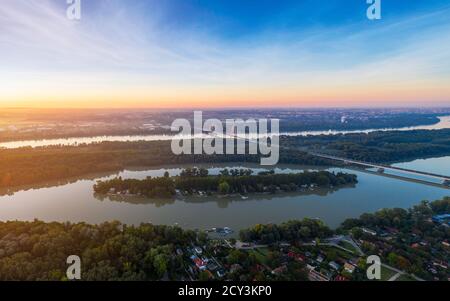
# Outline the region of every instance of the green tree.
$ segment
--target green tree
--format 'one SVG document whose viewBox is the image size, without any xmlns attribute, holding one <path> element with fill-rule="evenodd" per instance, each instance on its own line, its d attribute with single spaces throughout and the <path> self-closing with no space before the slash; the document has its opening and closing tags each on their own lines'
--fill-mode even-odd
<svg viewBox="0 0 450 301">
<path fill-rule="evenodd" d="M 220 183 L 218 187 L 218 192 L 223 195 L 225 195 L 229 193 L 230 191 L 230 185 L 225 181 L 224 181 Z"/>
<path fill-rule="evenodd" d="M 200 271 L 198 278 L 199 276 L 199 281 L 209 281 L 210 279 L 210 274 L 208 272 L 204 271 L 202 271 L 201 273 Z"/>
</svg>

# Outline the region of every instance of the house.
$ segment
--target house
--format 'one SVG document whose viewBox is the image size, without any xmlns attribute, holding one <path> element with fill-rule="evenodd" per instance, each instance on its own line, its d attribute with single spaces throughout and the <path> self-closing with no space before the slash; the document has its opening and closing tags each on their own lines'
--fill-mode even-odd
<svg viewBox="0 0 450 301">
<path fill-rule="evenodd" d="M 340 269 L 340 265 L 333 261 L 329 263 L 329 266 L 335 270 L 336 270 L 336 271 Z"/>
<path fill-rule="evenodd" d="M 216 273 L 219 278 L 223 278 L 225 275 L 225 271 L 223 269 L 219 269 Z"/>
<path fill-rule="evenodd" d="M 206 263 L 204 261 L 199 258 L 196 258 L 195 257 L 194 262 L 198 269 L 204 271 L 202 270 L 206 270 Z"/>
<path fill-rule="evenodd" d="M 230 268 L 230 272 L 233 273 L 237 271 L 242 269 L 241 265 L 237 264 L 233 264 Z"/>
<path fill-rule="evenodd" d="M 439 267 L 443 269 L 447 269 L 448 268 L 447 264 L 443 263 L 445 262 L 439 261 L 441 262 L 433 262 L 433 265 Z"/>
<path fill-rule="evenodd" d="M 281 266 L 273 270 L 272 273 L 274 275 L 279 275 L 285 273 L 287 270 L 287 266 L 283 265 L 284 266 Z"/>
<path fill-rule="evenodd" d="M 445 214 L 441 215 L 437 215 L 432 217 L 433 222 L 440 224 L 446 225 L 450 225 L 450 214 Z"/>
<path fill-rule="evenodd" d="M 324 257 L 321 255 L 319 255 L 316 260 L 318 263 L 322 263 L 324 261 Z"/>
<path fill-rule="evenodd" d="M 315 269 L 312 269 L 309 271 L 308 278 L 311 281 L 330 281 L 330 278 L 327 276 L 314 270 Z"/>
<path fill-rule="evenodd" d="M 450 247 L 450 245 L 447 241 L 443 241 L 442 244 L 442 245 L 446 247 Z"/>
<path fill-rule="evenodd" d="M 345 277 L 346 276 L 341 275 L 339 275 L 335 277 L 334 281 L 348 281 L 350 280 Z"/>
<path fill-rule="evenodd" d="M 377 234 L 377 232 L 370 229 L 365 228 L 361 228 L 361 229 L 364 233 L 374 236 L 378 235 Z"/>
<path fill-rule="evenodd" d="M 207 266 L 208 270 L 213 271 L 217 270 L 218 268 L 219 267 L 215 264 L 216 263 L 211 262 L 207 263 Z"/>
<path fill-rule="evenodd" d="M 195 247 L 194 250 L 198 255 L 201 255 L 203 252 L 202 248 L 198 247 Z"/>
<path fill-rule="evenodd" d="M 347 272 L 352 274 L 354 272 L 355 268 L 355 266 L 349 263 L 345 263 L 344 266 L 345 271 L 347 271 Z"/>
<path fill-rule="evenodd" d="M 295 253 L 295 252 L 290 251 L 289 253 L 288 251 L 288 257 L 293 259 L 297 261 L 305 261 L 306 258 L 303 255 Z"/>
</svg>

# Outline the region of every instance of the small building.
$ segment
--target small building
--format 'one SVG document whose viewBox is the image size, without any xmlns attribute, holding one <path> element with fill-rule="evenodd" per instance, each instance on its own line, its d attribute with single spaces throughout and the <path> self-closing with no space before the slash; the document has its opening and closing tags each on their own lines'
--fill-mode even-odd
<svg viewBox="0 0 450 301">
<path fill-rule="evenodd" d="M 213 272 L 218 269 L 218 267 L 215 263 L 211 262 L 208 262 L 207 265 L 208 270 L 213 271 Z"/>
<path fill-rule="evenodd" d="M 355 266 L 349 263 L 345 263 L 344 266 L 345 271 L 346 271 L 351 274 L 355 271 Z"/>
<path fill-rule="evenodd" d="M 202 260 L 200 258 L 196 258 L 195 260 L 194 258 L 194 262 L 198 269 L 202 271 L 206 270 L 206 263 Z"/>
<path fill-rule="evenodd" d="M 439 215 L 433 216 L 432 220 L 436 223 L 443 224 L 450 224 L 450 214 L 442 214 L 444 215 Z"/>
<path fill-rule="evenodd" d="M 294 252 L 291 251 L 287 253 L 288 257 L 293 259 L 297 261 L 305 261 L 306 259 L 306 257 L 300 254 L 298 254 Z"/>
<path fill-rule="evenodd" d="M 330 278 L 328 276 L 316 271 L 313 269 L 312 269 L 309 271 L 308 278 L 310 281 L 322 281 L 322 282 L 326 281 L 330 281 Z"/>
<path fill-rule="evenodd" d="M 223 269 L 219 269 L 216 273 L 219 278 L 223 278 L 225 275 L 226 274 L 224 270 Z"/>
<path fill-rule="evenodd" d="M 284 266 L 281 266 L 277 268 L 272 271 L 272 274 L 276 275 L 280 275 L 286 272 L 287 270 L 287 266 L 283 265 Z"/>
<path fill-rule="evenodd" d="M 334 281 L 338 281 L 340 282 L 344 281 L 348 281 L 350 280 L 345 277 L 346 276 L 341 275 L 337 275 L 334 280 Z"/>
<path fill-rule="evenodd" d="M 338 271 L 340 269 L 340 265 L 333 261 L 329 263 L 329 266 L 335 270 Z"/>
<path fill-rule="evenodd" d="M 324 257 L 321 255 L 319 255 L 316 260 L 318 263 L 322 263 L 324 261 Z"/>
<path fill-rule="evenodd" d="M 377 234 L 377 232 L 373 230 L 366 228 L 361 228 L 361 229 L 364 233 L 374 236 L 378 235 Z"/>
<path fill-rule="evenodd" d="M 242 269 L 241 265 L 237 264 L 233 264 L 230 268 L 230 272 L 233 273 L 237 271 Z"/>
</svg>

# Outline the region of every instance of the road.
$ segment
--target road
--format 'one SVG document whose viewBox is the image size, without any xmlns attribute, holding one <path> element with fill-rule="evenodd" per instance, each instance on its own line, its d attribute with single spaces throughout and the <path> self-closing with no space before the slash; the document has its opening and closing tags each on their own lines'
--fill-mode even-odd
<svg viewBox="0 0 450 301">
<path fill-rule="evenodd" d="M 353 164 L 365 166 L 373 168 L 376 168 L 380 170 L 391 170 L 404 173 L 428 177 L 440 180 L 443 182 L 441 183 L 450 182 L 450 176 L 442 175 L 426 172 L 408 169 L 382 164 L 378 164 L 355 160 L 339 157 L 329 155 L 310 152 L 310 154 L 320 158 L 343 162 L 347 164 Z"/>
</svg>

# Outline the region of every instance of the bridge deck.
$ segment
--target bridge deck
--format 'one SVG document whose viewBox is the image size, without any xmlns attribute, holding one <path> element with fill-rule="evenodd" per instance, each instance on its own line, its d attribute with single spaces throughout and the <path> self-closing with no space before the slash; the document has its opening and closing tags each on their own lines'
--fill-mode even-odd
<svg viewBox="0 0 450 301">
<path fill-rule="evenodd" d="M 444 185 L 447 186 L 450 181 L 450 176 L 436 174 L 434 173 L 420 171 L 403 168 L 382 164 L 377 164 L 366 162 L 348 159 L 329 155 L 310 152 L 307 152 L 312 155 L 323 158 L 333 160 L 365 166 L 381 169 L 385 169 L 399 171 L 405 173 L 430 177 L 437 179 L 442 180 Z M 245 137 L 240 137 L 237 135 L 230 135 L 229 139 L 230 138 L 238 139 L 243 140 L 249 143 L 258 143 L 253 139 Z M 277 146 L 281 149 L 289 150 L 293 148 L 287 147 Z M 211 136 L 215 136 L 214 132 Z"/>
<path fill-rule="evenodd" d="M 338 161 L 371 167 L 374 168 L 393 170 L 402 172 L 416 175 L 420 175 L 435 178 L 444 181 L 450 181 L 450 176 L 443 175 L 432 173 L 420 171 L 392 166 L 383 164 L 377 164 L 366 162 L 349 159 L 328 155 L 315 153 L 309 153 L 312 155 L 323 158 Z"/>
</svg>

